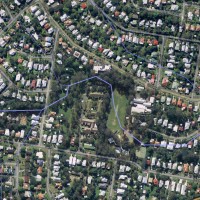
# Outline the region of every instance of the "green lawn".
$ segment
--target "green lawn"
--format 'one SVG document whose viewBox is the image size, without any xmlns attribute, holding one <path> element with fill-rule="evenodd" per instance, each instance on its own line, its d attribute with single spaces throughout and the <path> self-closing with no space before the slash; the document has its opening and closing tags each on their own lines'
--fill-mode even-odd
<svg viewBox="0 0 200 200">
<path fill-rule="evenodd" d="M 146 147 L 141 147 L 140 150 L 136 150 L 136 156 L 140 158 L 143 158 L 143 160 L 146 156 Z"/>
<path fill-rule="evenodd" d="M 68 108 L 67 112 L 62 109 L 59 109 L 59 114 L 63 114 L 64 115 L 64 119 L 65 117 L 68 121 L 71 127 L 72 112 L 73 111 L 69 108 Z"/>
<path fill-rule="evenodd" d="M 93 146 L 87 145 L 89 144 L 84 143 L 83 147 L 84 145 L 84 149 L 89 150 L 95 150 L 95 147 Z"/>
<path fill-rule="evenodd" d="M 114 93 L 115 106 L 118 113 L 119 118 L 122 126 L 124 126 L 125 117 L 126 113 L 126 109 L 128 104 L 128 102 L 127 98 L 123 95 L 123 96 L 119 94 L 117 90 L 115 90 Z M 113 105 L 111 102 L 112 109 L 111 107 L 111 112 L 110 112 L 108 117 L 107 126 L 110 130 L 114 132 L 120 129 L 117 119 L 115 115 L 115 111 L 114 110 Z"/>
</svg>

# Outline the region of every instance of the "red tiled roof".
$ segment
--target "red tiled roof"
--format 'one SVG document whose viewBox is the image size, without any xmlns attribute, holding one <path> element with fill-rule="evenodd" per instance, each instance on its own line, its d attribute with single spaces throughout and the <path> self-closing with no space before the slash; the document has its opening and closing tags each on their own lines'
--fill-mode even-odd
<svg viewBox="0 0 200 200">
<path fill-rule="evenodd" d="M 22 58 L 18 58 L 18 62 L 20 65 L 23 61 L 23 59 Z"/>
<path fill-rule="evenodd" d="M 100 48 L 99 46 L 98 51 L 102 53 L 104 49 L 101 47 Z"/>
<path fill-rule="evenodd" d="M 148 159 L 146 162 L 147 165 L 150 165 L 151 163 L 150 159 L 149 161 Z"/>
<path fill-rule="evenodd" d="M 32 80 L 31 84 L 31 88 L 35 88 L 36 86 L 36 80 Z"/>
<path fill-rule="evenodd" d="M 120 13 L 119 11 L 115 11 L 114 15 L 116 16 L 114 17 L 118 17 Z"/>
<path fill-rule="evenodd" d="M 86 9 L 87 8 L 87 4 L 86 3 L 82 3 L 81 6 L 82 9 Z"/>
<path fill-rule="evenodd" d="M 183 102 L 179 99 L 177 103 L 177 106 L 181 107 L 182 103 Z"/>
<path fill-rule="evenodd" d="M 153 41 L 153 45 L 157 46 L 159 44 L 158 40 L 154 39 Z"/>
<path fill-rule="evenodd" d="M 155 178 L 153 181 L 154 185 L 158 185 L 159 181 L 158 183 L 158 179 Z"/>
</svg>

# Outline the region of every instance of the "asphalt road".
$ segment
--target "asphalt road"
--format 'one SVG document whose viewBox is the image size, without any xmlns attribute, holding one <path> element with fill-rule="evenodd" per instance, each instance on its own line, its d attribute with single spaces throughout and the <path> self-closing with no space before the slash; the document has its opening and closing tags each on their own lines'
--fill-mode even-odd
<svg viewBox="0 0 200 200">
<path fill-rule="evenodd" d="M 153 170 L 147 170 L 148 173 L 161 174 L 162 175 L 169 176 L 171 179 L 171 177 L 174 178 L 187 180 L 191 181 L 198 182 L 198 179 L 196 180 L 192 178 L 186 176 L 174 175 L 170 173 L 158 173 L 157 171 Z"/>
</svg>

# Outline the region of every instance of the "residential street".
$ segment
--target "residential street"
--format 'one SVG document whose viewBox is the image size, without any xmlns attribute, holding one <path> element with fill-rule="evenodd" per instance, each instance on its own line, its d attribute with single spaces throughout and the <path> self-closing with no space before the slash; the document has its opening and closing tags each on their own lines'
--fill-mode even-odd
<svg viewBox="0 0 200 200">
<path fill-rule="evenodd" d="M 113 190 L 115 189 L 113 188 L 115 183 L 115 179 L 117 167 L 117 162 L 115 159 L 114 166 L 114 170 L 112 178 L 112 182 L 110 188 L 111 186 L 110 193 L 110 200 L 112 200 L 112 199 L 114 192 Z"/>
<path fill-rule="evenodd" d="M 192 100 L 194 97 L 194 95 L 196 87 L 200 87 L 195 85 L 197 85 L 196 81 L 198 81 L 196 80 L 200 78 L 199 77 L 198 73 L 199 75 L 200 61 L 200 44 L 198 47 L 199 51 L 197 52 L 199 52 L 197 60 L 197 63 L 195 71 L 194 82 L 193 90 L 192 95 Z"/>
<path fill-rule="evenodd" d="M 51 158 L 52 154 L 51 156 L 51 151 L 52 150 L 48 149 L 47 160 L 47 174 L 46 189 L 48 194 L 51 199 L 54 199 L 54 195 L 53 197 L 49 189 L 50 188 L 49 183 L 50 178 L 51 174 Z"/>
<path fill-rule="evenodd" d="M 137 33 L 147 35 L 158 36 L 162 36 L 164 35 L 153 33 L 151 33 L 143 31 L 140 30 L 140 31 L 133 29 L 128 28 L 128 29 L 123 27 L 122 25 L 115 21 L 102 10 L 104 9 L 99 8 L 93 0 L 88 0 L 91 4 L 97 8 L 102 14 L 114 24 L 120 29 L 123 31 L 133 33 Z M 177 39 L 183 41 L 193 42 L 200 43 L 200 41 L 198 40 L 193 40 L 180 37 L 180 38 L 174 36 L 168 35 L 164 36 L 167 38 L 173 39 Z"/>
<path fill-rule="evenodd" d="M 6 10 L 9 14 L 10 18 L 13 19 L 13 17 L 10 11 L 10 10 L 5 3 L 6 2 L 2 2 L 2 3 Z"/>
<path fill-rule="evenodd" d="M 165 47 L 165 36 L 162 36 L 162 41 L 160 53 L 160 63 L 159 63 L 162 67 L 163 65 L 163 55 Z M 157 88 L 161 85 L 160 81 L 162 81 L 160 79 L 163 71 L 161 67 L 159 67 L 157 71 L 156 88 L 157 86 Z"/>
<path fill-rule="evenodd" d="M 151 129 L 147 129 L 151 132 L 153 132 L 153 133 L 162 135 L 164 139 L 167 139 L 171 141 L 180 140 L 188 140 L 192 138 L 198 134 L 200 132 L 198 130 L 193 132 L 190 134 L 189 134 L 186 136 L 177 137 L 173 136 L 167 136 L 166 134 L 155 131 Z"/>
<path fill-rule="evenodd" d="M 198 179 L 194 179 L 186 176 L 181 176 L 168 173 L 161 173 L 161 175 L 163 175 L 175 178 L 179 179 L 188 180 L 196 182 L 200 181 Z M 146 170 L 151 173 L 156 173 L 154 174 L 159 173 L 157 171 L 153 170 Z"/>
<path fill-rule="evenodd" d="M 52 55 L 51 63 L 52 67 L 51 65 L 51 73 L 49 81 L 46 92 L 46 98 L 45 107 L 47 107 L 48 106 L 50 102 L 49 101 L 49 97 L 51 89 L 51 84 L 54 73 L 55 59 L 55 54 L 58 43 L 59 32 L 60 31 L 56 30 L 56 34 L 55 39 L 54 47 L 51 57 Z M 41 147 L 42 143 L 42 140 L 44 128 L 44 124 L 46 119 L 46 108 L 42 117 L 40 129 L 40 137 L 39 144 Z"/>
</svg>

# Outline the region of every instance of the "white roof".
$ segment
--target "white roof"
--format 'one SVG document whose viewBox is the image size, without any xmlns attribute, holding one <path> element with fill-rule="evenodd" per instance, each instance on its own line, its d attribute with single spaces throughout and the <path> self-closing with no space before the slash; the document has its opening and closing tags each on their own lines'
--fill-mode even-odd
<svg viewBox="0 0 200 200">
<path fill-rule="evenodd" d="M 169 142 L 168 146 L 167 144 L 167 149 L 169 150 L 173 150 L 175 144 L 173 142 Z"/>
<path fill-rule="evenodd" d="M 39 159 L 43 159 L 43 152 L 37 152 L 36 155 Z"/>
</svg>

